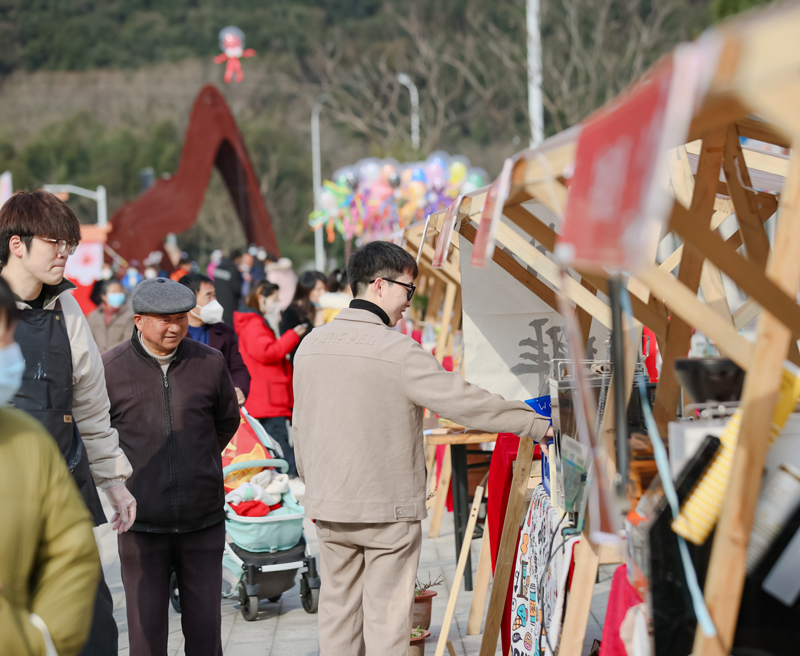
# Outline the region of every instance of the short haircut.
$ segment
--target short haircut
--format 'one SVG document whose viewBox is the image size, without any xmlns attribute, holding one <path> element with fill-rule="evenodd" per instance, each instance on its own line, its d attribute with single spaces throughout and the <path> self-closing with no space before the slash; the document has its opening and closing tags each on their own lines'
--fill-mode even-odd
<svg viewBox="0 0 800 656">
<path fill-rule="evenodd" d="M 99 295 L 103 296 L 107 295 L 108 289 L 112 284 L 116 284 L 122 286 L 121 282 L 115 278 L 111 278 L 102 282 L 99 288 Z M 123 286 L 123 292 L 125 291 Z"/>
<path fill-rule="evenodd" d="M 188 273 L 180 278 L 177 282 L 187 287 L 197 295 L 199 292 L 203 283 L 207 283 L 213 286 L 215 285 L 214 281 L 208 276 L 198 273 Z"/>
<path fill-rule="evenodd" d="M 390 242 L 382 241 L 375 241 L 367 244 L 360 250 L 353 254 L 348 263 L 347 272 L 353 294 L 357 297 L 365 292 L 370 281 L 379 278 L 395 278 L 404 274 L 409 274 L 415 279 L 418 275 L 418 267 L 414 257 L 402 248 Z"/>
<path fill-rule="evenodd" d="M 6 265 L 10 256 L 9 241 L 14 234 L 21 238 L 27 249 L 29 249 L 33 238 L 38 237 L 53 239 L 63 239 L 69 242 L 79 243 L 81 239 L 80 223 L 72 210 L 54 195 L 43 190 L 20 190 L 10 197 L 0 210 L 0 271 Z"/>
<path fill-rule="evenodd" d="M 252 287 L 246 298 L 245 305 L 250 308 L 260 312 L 259 297 L 261 296 L 268 297 L 279 290 L 279 286 L 267 280 L 263 280 L 256 285 Z"/>
<path fill-rule="evenodd" d="M 11 288 L 5 280 L 0 277 L 0 324 L 6 328 L 10 327 L 18 321 L 20 316 L 20 312 L 17 307 Z"/>
</svg>

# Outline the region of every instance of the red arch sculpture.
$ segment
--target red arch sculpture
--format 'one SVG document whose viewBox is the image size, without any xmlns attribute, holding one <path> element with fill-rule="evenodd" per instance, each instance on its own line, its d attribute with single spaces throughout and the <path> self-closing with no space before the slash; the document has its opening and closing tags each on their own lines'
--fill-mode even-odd
<svg viewBox="0 0 800 656">
<path fill-rule="evenodd" d="M 216 165 L 224 180 L 248 242 L 256 244 L 277 255 L 279 251 L 269 214 L 259 191 L 259 185 L 246 148 L 233 116 L 220 92 L 212 85 L 206 85 L 200 91 L 194 103 L 177 172 L 169 179 L 158 179 L 150 189 L 137 199 L 120 207 L 113 215 L 107 243 L 126 260 L 142 260 L 153 251 L 161 250 L 166 234 L 182 232 L 193 225 L 201 208 L 212 170 L 212 166 Z"/>
</svg>

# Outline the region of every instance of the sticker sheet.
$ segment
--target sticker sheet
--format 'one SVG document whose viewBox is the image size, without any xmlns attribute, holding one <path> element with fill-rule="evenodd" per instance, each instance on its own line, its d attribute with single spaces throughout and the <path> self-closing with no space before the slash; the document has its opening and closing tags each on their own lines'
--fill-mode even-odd
<svg viewBox="0 0 800 656">
<path fill-rule="evenodd" d="M 556 531 L 560 518 L 559 513 L 554 509 L 544 488 L 539 484 L 534 492 L 522 529 L 514 576 L 514 586 L 511 603 L 511 639 L 513 656 L 552 656 L 553 652 L 548 646 L 548 638 L 551 648 L 556 649 L 563 616 L 566 584 L 574 547 L 580 537 L 572 537 L 562 544 L 561 530 L 565 523 Z"/>
</svg>

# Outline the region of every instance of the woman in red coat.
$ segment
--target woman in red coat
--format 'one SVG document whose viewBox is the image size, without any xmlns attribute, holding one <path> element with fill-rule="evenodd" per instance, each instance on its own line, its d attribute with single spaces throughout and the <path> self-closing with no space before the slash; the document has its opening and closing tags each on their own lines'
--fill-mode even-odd
<svg viewBox="0 0 800 656">
<path fill-rule="evenodd" d="M 279 330 L 280 318 L 280 304 L 278 298 L 278 286 L 267 281 L 261 281 L 248 294 L 245 305 L 234 313 L 234 328 L 239 338 L 239 350 L 251 376 L 251 384 L 245 407 L 251 415 L 259 420 L 271 437 L 280 444 L 289 467 L 290 476 L 297 476 L 293 449 L 290 445 L 288 427 L 293 408 L 292 367 L 287 357 L 299 343 L 301 336 L 309 329 L 306 324 L 299 325 L 281 335 Z"/>
</svg>

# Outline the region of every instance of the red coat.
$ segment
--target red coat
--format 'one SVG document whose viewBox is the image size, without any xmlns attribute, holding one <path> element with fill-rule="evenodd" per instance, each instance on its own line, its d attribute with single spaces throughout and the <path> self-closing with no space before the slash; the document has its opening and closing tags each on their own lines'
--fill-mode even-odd
<svg viewBox="0 0 800 656">
<path fill-rule="evenodd" d="M 261 314 L 253 310 L 234 312 L 234 328 L 239 338 L 239 350 L 251 377 L 250 389 L 245 406 L 249 413 L 255 418 L 280 417 L 291 417 L 294 400 L 292 386 L 292 367 L 286 356 L 299 344 L 300 338 L 294 330 L 289 330 L 278 339 Z"/>
</svg>

